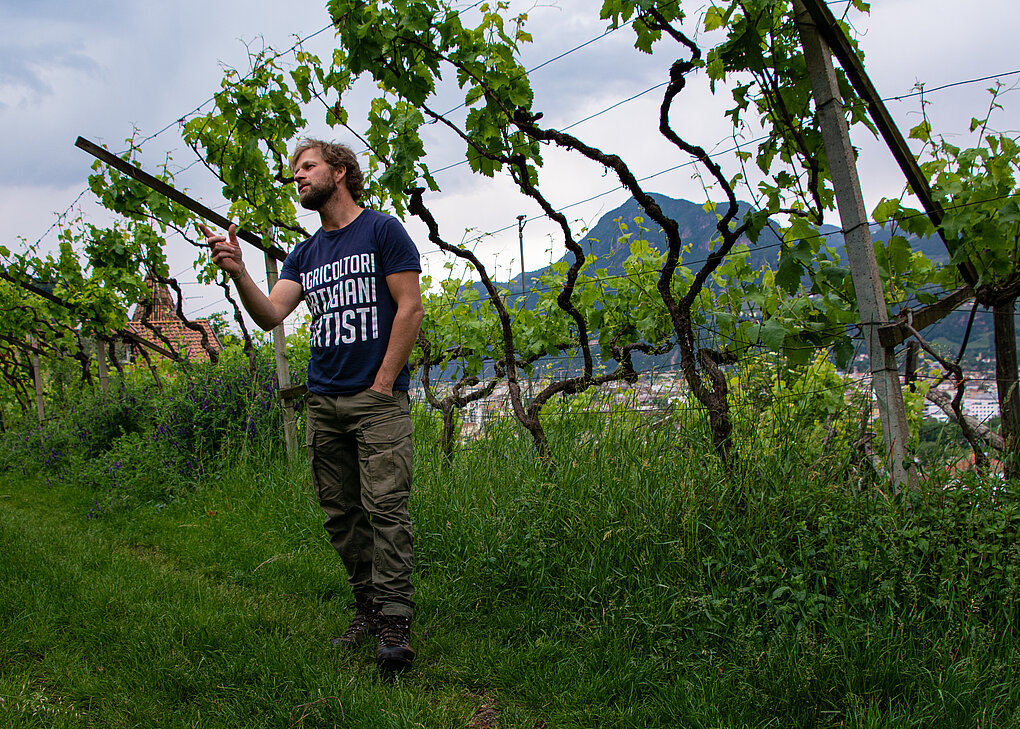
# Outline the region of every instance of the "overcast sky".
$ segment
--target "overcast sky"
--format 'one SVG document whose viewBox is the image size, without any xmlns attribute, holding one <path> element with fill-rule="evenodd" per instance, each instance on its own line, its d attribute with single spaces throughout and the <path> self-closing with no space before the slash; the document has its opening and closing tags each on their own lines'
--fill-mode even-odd
<svg viewBox="0 0 1020 729">
<path fill-rule="evenodd" d="M 41 239 L 43 248 L 54 247 L 56 217 L 71 206 L 100 223 L 104 218 L 85 189 L 92 159 L 72 145 L 79 134 L 119 152 L 135 128 L 143 138 L 171 126 L 144 146 L 141 163 L 153 171 L 168 151 L 183 168 L 195 159 L 180 139 L 174 122 L 207 102 L 218 89 L 224 66 L 247 70 L 247 50 L 270 46 L 281 51 L 329 24 L 324 0 L 292 0 L 286 4 L 228 0 L 181 0 L 171 3 L 142 0 L 0 0 L 0 244 L 19 251 Z M 984 114 L 992 81 L 962 83 L 1020 70 L 1016 0 L 986 0 L 971 4 L 950 0 L 877 0 L 869 17 L 854 16 L 870 76 L 904 133 L 921 119 L 914 85 L 922 81 L 931 90 L 929 112 L 938 131 L 964 143 L 970 117 Z M 563 128 L 664 82 L 674 55 L 643 56 L 632 49 L 633 33 L 625 29 L 608 35 L 534 72 L 532 78 L 544 123 Z M 533 269 L 562 254 L 551 229 L 534 204 L 516 194 L 505 181 L 479 181 L 461 165 L 436 177 L 444 190 L 429 200 L 448 240 L 459 241 L 492 231 L 504 231 L 479 241 L 478 249 L 504 278 L 520 271 L 516 217 L 528 215 L 526 267 Z M 656 128 L 661 91 L 656 89 L 571 129 L 572 133 L 627 160 L 651 191 L 702 201 L 704 196 L 689 167 L 663 172 L 687 161 L 659 140 Z M 524 51 L 525 66 L 532 68 L 603 34 L 597 0 L 549 0 L 540 4 L 512 3 L 515 10 L 528 10 L 534 43 Z M 618 182 L 576 158 L 550 151 L 542 180 L 552 201 L 567 208 L 579 229 L 626 201 Z M 694 78 L 674 110 L 674 124 L 686 138 L 713 152 L 727 149 L 732 142 L 730 124 L 720 113 L 729 105 L 728 95 L 712 99 L 703 76 Z M 902 177 L 882 145 L 857 132 L 861 174 L 869 208 L 884 195 L 897 195 L 903 186 Z M 187 284 L 188 312 L 198 316 L 226 308 L 216 289 L 206 291 L 193 281 L 193 248 L 170 240 L 172 272 Z M 222 207 L 214 179 L 198 165 L 178 177 L 178 183 L 211 207 Z M 430 165 L 434 170 L 462 159 L 463 145 L 436 130 L 431 138 Z M 1000 98 L 1005 109 L 992 118 L 999 131 L 1020 130 L 1020 98 L 1015 91 Z M 442 259 L 429 245 L 420 226 L 408 221 L 431 270 L 440 276 Z M 333 40 L 328 29 L 306 45 L 326 58 Z M 316 119 L 311 133 L 351 142 Z M 359 99 L 351 99 L 352 126 L 359 128 Z M 1020 74 L 1001 77 L 1008 89 L 1020 83 Z M 704 4 L 685 3 L 692 17 L 700 16 Z M 846 3 L 831 3 L 834 12 L 841 15 Z M 308 229 L 317 226 L 314 214 L 303 222 Z"/>
</svg>

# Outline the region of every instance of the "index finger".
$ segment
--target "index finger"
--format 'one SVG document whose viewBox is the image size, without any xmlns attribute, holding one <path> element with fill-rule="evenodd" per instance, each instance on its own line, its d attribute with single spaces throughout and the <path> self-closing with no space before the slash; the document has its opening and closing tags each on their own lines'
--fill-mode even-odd
<svg viewBox="0 0 1020 729">
<path fill-rule="evenodd" d="M 197 227 L 199 228 L 203 235 L 204 235 L 208 238 L 213 236 L 214 234 L 205 224 L 199 223 Z"/>
</svg>

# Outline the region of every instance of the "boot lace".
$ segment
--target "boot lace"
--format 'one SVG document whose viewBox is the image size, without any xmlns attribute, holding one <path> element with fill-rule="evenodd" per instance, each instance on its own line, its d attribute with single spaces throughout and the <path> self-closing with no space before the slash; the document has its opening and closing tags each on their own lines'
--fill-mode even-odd
<svg viewBox="0 0 1020 729">
<path fill-rule="evenodd" d="M 365 612 L 358 610 L 352 618 L 348 627 L 339 640 L 346 641 L 353 641 L 365 634 L 373 632 L 374 624 L 372 616 Z"/>
<path fill-rule="evenodd" d="M 410 632 L 410 620 L 406 618 L 393 616 L 385 616 L 382 621 L 379 632 L 380 646 L 393 647 L 406 646 L 409 644 Z"/>
</svg>

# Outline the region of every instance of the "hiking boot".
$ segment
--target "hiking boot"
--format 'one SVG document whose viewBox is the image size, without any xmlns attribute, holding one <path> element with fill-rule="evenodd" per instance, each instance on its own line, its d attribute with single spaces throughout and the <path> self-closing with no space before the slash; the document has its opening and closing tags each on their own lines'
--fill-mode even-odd
<svg viewBox="0 0 1020 729">
<path fill-rule="evenodd" d="M 379 618 L 379 641 L 377 651 L 377 664 L 381 670 L 395 672 L 409 670 L 415 654 L 409 643 L 411 619 L 407 617 L 382 614 Z"/>
<path fill-rule="evenodd" d="M 355 649 L 365 640 L 378 634 L 380 614 L 375 607 L 374 602 L 370 600 L 356 598 L 355 605 L 355 613 L 346 630 L 341 636 L 331 639 L 332 644 L 337 648 Z"/>
</svg>

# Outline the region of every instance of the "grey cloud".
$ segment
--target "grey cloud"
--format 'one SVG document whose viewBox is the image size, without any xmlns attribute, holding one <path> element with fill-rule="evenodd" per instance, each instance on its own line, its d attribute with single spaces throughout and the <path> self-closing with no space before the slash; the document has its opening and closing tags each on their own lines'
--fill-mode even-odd
<svg viewBox="0 0 1020 729">
<path fill-rule="evenodd" d="M 99 64 L 83 52 L 54 44 L 38 45 L 31 47 L 13 47 L 5 43 L 0 49 L 0 84 L 16 91 L 22 90 L 35 99 L 53 94 L 53 89 L 45 78 L 46 72 L 54 70 L 66 70 L 77 71 L 89 76 L 97 75 L 100 70 Z"/>
<path fill-rule="evenodd" d="M 9 26 L 14 23 L 39 24 L 40 29 L 55 22 L 72 22 L 76 24 L 83 23 L 90 26 L 99 26 L 111 21 L 125 12 L 132 5 L 126 0 L 103 0 L 84 2 L 80 0 L 0 0 L 0 10 L 4 18 L 4 25 Z"/>
</svg>

